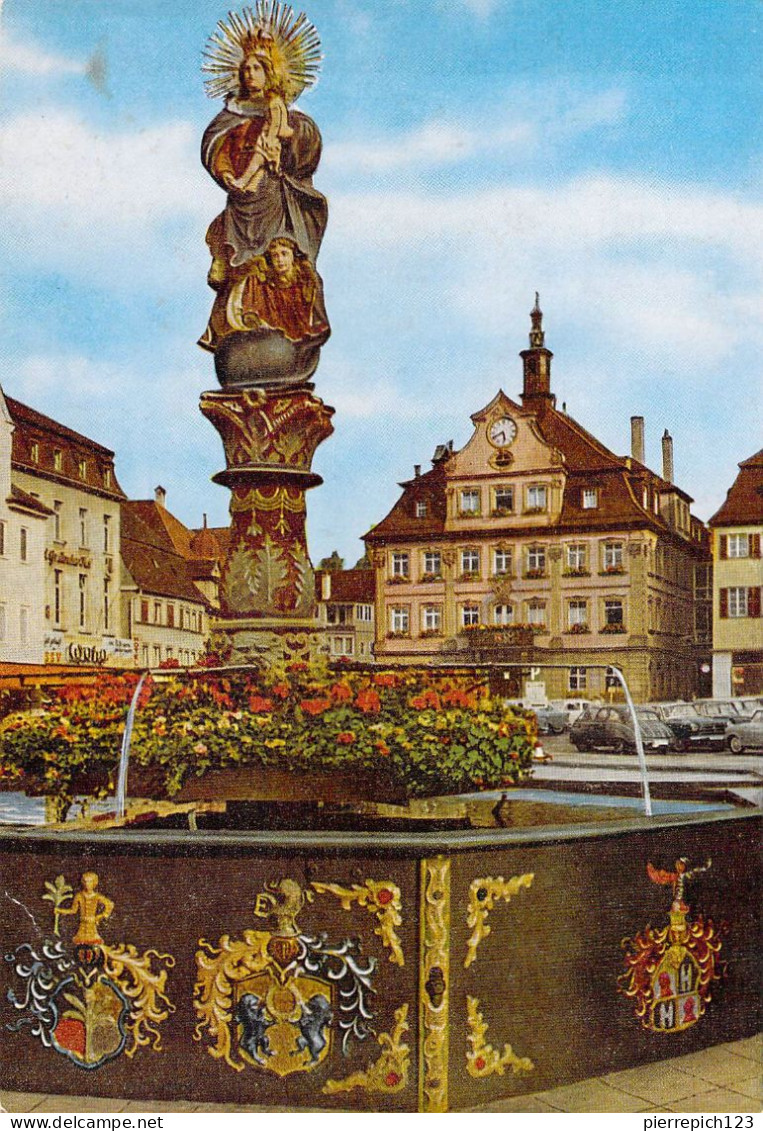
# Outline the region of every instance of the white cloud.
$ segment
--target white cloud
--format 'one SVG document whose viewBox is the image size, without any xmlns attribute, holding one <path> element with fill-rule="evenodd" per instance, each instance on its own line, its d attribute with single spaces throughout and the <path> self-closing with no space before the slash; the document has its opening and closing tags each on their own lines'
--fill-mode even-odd
<svg viewBox="0 0 763 1131">
<path fill-rule="evenodd" d="M 34 44 L 24 44 L 14 40 L 0 30 L 0 71 L 14 71 L 33 76 L 42 77 L 65 74 L 76 74 L 83 75 L 87 73 L 88 65 L 78 60 L 49 52 Z"/>
</svg>

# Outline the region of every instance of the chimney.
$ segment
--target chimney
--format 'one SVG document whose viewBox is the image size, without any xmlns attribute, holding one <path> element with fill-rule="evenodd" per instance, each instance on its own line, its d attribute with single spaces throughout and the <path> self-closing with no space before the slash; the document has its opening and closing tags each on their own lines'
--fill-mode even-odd
<svg viewBox="0 0 763 1131">
<path fill-rule="evenodd" d="M 207 529 L 208 525 L 208 518 L 207 513 L 203 513 L 203 529 Z"/>
<path fill-rule="evenodd" d="M 631 416 L 631 452 L 632 458 L 642 464 L 645 464 L 645 440 L 644 417 L 640 416 Z"/>
<path fill-rule="evenodd" d="M 662 477 L 668 482 L 673 483 L 674 479 L 673 446 L 672 438 L 666 428 L 662 438 L 662 454 L 663 468 Z"/>
<path fill-rule="evenodd" d="M 421 472 L 421 465 L 414 465 L 414 477 L 417 478 L 420 476 Z"/>
<path fill-rule="evenodd" d="M 166 495 L 166 490 L 161 486 L 157 486 L 155 489 L 155 502 L 160 506 L 165 507 Z"/>
</svg>

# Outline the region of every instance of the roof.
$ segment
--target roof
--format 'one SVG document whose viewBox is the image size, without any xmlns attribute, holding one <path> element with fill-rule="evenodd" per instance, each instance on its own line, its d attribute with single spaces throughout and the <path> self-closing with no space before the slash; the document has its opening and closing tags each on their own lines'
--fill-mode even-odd
<svg viewBox="0 0 763 1131">
<path fill-rule="evenodd" d="M 145 593 L 184 600 L 200 604 L 207 604 L 206 600 L 194 583 L 194 572 L 192 564 L 176 550 L 163 522 L 151 521 L 152 516 L 143 503 L 127 501 L 121 507 L 121 555 L 125 566 L 138 588 Z"/>
<path fill-rule="evenodd" d="M 4 396 L 14 427 L 12 446 L 12 466 L 29 473 L 96 492 L 111 498 L 125 498 L 124 493 L 116 480 L 114 472 L 114 452 L 100 444 L 10 397 Z M 55 467 L 55 452 L 61 452 L 61 467 Z M 80 464 L 84 459 L 86 467 L 84 478 L 80 472 Z M 38 445 L 38 456 L 34 458 L 32 452 L 32 444 Z M 109 473 L 110 485 L 106 485 L 105 471 Z"/>
<path fill-rule="evenodd" d="M 16 485 L 12 485 L 10 495 L 6 501 L 9 506 L 13 508 L 19 508 L 27 511 L 31 511 L 42 517 L 46 518 L 55 512 L 48 507 L 38 498 L 24 491 Z"/>
<path fill-rule="evenodd" d="M 191 547 L 193 557 L 208 557 L 207 552 L 212 546 L 212 539 L 217 549 L 217 560 L 222 561 L 226 556 L 231 542 L 231 530 L 227 527 L 216 528 L 212 527 L 204 527 L 193 531 L 193 541 Z M 200 543 L 195 542 L 197 538 L 203 539 Z M 201 544 L 202 551 L 198 550 Z"/>
<path fill-rule="evenodd" d="M 331 578 L 330 596 L 325 600 L 336 603 L 360 603 L 373 604 L 375 596 L 375 571 L 371 569 L 349 569 L 351 570 L 318 571 L 317 578 L 319 596 L 322 577 L 327 576 Z"/>
<path fill-rule="evenodd" d="M 725 501 L 709 521 L 710 527 L 759 524 L 763 522 L 763 448 L 761 450 L 738 465 L 740 470 L 733 484 L 729 490 Z"/>
<path fill-rule="evenodd" d="M 163 505 L 154 500 L 128 500 L 122 507 L 123 515 L 126 507 L 130 514 L 138 518 L 153 530 L 159 540 L 159 544 L 187 558 L 200 555 L 193 554 L 191 547 L 194 534 Z"/>
</svg>

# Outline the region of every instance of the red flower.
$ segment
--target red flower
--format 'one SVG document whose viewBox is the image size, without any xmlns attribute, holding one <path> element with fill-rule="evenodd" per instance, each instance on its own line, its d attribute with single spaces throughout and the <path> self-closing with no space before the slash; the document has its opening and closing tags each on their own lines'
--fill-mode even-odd
<svg viewBox="0 0 763 1131">
<path fill-rule="evenodd" d="M 442 701 L 444 705 L 468 709 L 472 709 L 476 706 L 474 696 L 466 692 L 459 688 L 452 688 L 442 693 Z"/>
<path fill-rule="evenodd" d="M 373 676 L 373 681 L 375 685 L 385 687 L 396 688 L 400 686 L 402 682 L 402 677 L 396 673 L 380 673 Z"/>
<path fill-rule="evenodd" d="M 376 749 L 379 754 L 383 756 L 387 756 L 390 754 L 390 750 L 388 746 L 382 741 L 378 741 L 375 745 Z"/>
<path fill-rule="evenodd" d="M 439 695 L 433 689 L 428 689 L 420 695 L 413 697 L 410 701 L 410 705 L 417 710 L 432 709 L 439 710 L 441 706 Z"/>
<path fill-rule="evenodd" d="M 273 710 L 273 700 L 257 695 L 252 695 L 249 700 L 249 708 L 252 713 L 266 713 Z"/>
<path fill-rule="evenodd" d="M 279 698 L 284 699 L 288 697 L 290 693 L 290 688 L 288 684 L 282 683 L 277 683 L 271 690 L 271 694 Z"/>
<path fill-rule="evenodd" d="M 345 732 L 341 732 L 337 735 L 336 740 L 337 744 L 344 745 L 350 745 L 354 744 L 356 737 L 354 733 L 350 731 Z"/>
<path fill-rule="evenodd" d="M 301 709 L 308 714 L 313 716 L 317 716 L 323 713 L 332 706 L 331 699 L 319 698 L 318 699 L 302 700 L 300 704 Z"/>
<path fill-rule="evenodd" d="M 358 692 L 355 705 L 365 713 L 377 713 L 381 708 L 381 701 L 377 692 L 370 688 L 365 688 Z"/>
<path fill-rule="evenodd" d="M 287 671 L 292 672 L 304 672 L 308 670 L 309 666 L 306 662 L 302 661 L 295 661 L 287 666 Z"/>
<path fill-rule="evenodd" d="M 345 702 L 352 699 L 353 694 L 351 689 L 346 683 L 336 683 L 330 688 L 330 696 L 338 702 Z"/>
</svg>

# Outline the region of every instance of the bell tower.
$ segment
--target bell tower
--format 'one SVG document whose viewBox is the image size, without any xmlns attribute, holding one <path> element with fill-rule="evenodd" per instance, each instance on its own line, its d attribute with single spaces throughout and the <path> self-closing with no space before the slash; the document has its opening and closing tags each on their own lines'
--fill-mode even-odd
<svg viewBox="0 0 763 1131">
<path fill-rule="evenodd" d="M 522 351 L 520 355 L 523 361 L 524 382 L 521 397 L 524 408 L 539 409 L 546 405 L 555 406 L 556 399 L 550 390 L 550 376 L 552 352 L 545 347 L 545 333 L 542 327 L 543 314 L 539 306 L 539 295 L 536 291 L 534 307 L 530 314 L 531 320 L 531 328 L 529 336 L 530 348 Z"/>
</svg>

